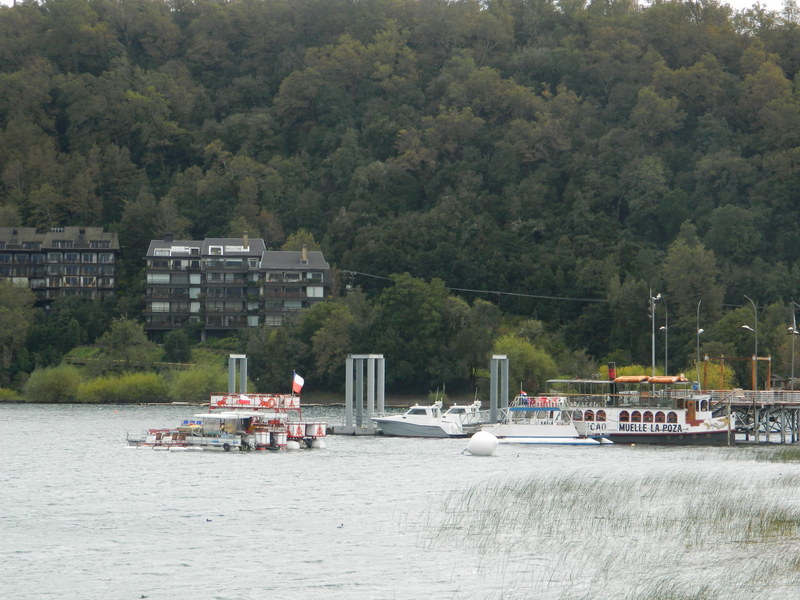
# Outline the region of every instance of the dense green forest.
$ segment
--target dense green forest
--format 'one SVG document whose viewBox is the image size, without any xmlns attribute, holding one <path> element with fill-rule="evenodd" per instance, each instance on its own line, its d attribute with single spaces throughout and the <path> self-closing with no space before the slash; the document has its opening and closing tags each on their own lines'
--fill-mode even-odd
<svg viewBox="0 0 800 600">
<path fill-rule="evenodd" d="M 387 381 L 392 389 L 471 388 L 492 351 L 506 351 L 526 368 L 512 375 L 533 387 L 548 375 L 590 375 L 603 360 L 650 365 L 652 331 L 656 331 L 659 366 L 668 348 L 670 371 L 693 369 L 697 352 L 731 356 L 773 355 L 773 373 L 790 376 L 795 338 L 785 335 L 800 296 L 800 208 L 796 191 L 800 186 L 800 30 L 793 2 L 780 14 L 757 7 L 738 13 L 716 1 L 636 1 L 468 0 L 50 0 L 0 8 L 0 226 L 98 225 L 117 231 L 124 251 L 119 300 L 101 308 L 68 301 L 31 315 L 28 327 L 2 339 L 5 384 L 20 383 L 35 368 L 55 365 L 72 346 L 96 342 L 120 316 L 135 320 L 141 307 L 143 258 L 149 241 L 166 231 L 192 238 L 250 233 L 277 249 L 298 232 L 312 236 L 338 271 L 338 296 L 289 327 L 241 332 L 233 345 L 253 355 L 258 385 L 285 385 L 287 372 L 303 369 L 311 386 L 334 389 L 341 386 L 344 356 L 350 352 L 383 352 L 387 357 Z M 27 303 L 0 316 L 17 323 Z M 651 321 L 650 296 L 662 294 Z M 747 368 L 740 366 L 737 383 L 747 385 Z M 742 324 L 758 325 L 758 338 L 741 328 Z"/>
</svg>

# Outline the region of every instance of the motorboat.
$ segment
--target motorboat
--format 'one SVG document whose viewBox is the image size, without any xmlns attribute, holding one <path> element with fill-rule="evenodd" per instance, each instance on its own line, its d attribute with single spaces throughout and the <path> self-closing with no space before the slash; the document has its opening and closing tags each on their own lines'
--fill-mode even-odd
<svg viewBox="0 0 800 600">
<path fill-rule="evenodd" d="M 443 418 L 460 422 L 464 426 L 472 426 L 479 425 L 488 421 L 488 411 L 481 411 L 482 404 L 480 400 L 476 400 L 472 403 L 467 405 L 463 404 L 452 404 L 443 414 Z"/>
<path fill-rule="evenodd" d="M 461 413 L 445 416 L 442 411 L 443 404 L 440 400 L 430 405 L 422 405 L 416 404 L 408 409 L 405 413 L 396 415 L 376 417 L 371 419 L 385 436 L 442 438 L 451 437 L 461 437 L 465 436 L 460 415 L 469 413 Z"/>
<path fill-rule="evenodd" d="M 511 405 L 505 410 L 502 421 L 494 425 L 485 426 L 481 429 L 495 436 L 500 444 L 550 444 L 573 445 L 598 445 L 611 443 L 607 438 L 588 436 L 579 432 L 573 420 L 573 411 L 566 406 L 562 398 L 539 396 L 530 397 L 523 393 L 515 397 Z"/>
</svg>

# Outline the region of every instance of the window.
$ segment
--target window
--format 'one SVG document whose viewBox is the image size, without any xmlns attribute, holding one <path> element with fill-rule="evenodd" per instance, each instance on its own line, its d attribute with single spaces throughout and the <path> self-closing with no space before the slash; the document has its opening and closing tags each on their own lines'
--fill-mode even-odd
<svg viewBox="0 0 800 600">
<path fill-rule="evenodd" d="M 642 421 L 646 423 L 652 423 L 654 420 L 654 416 L 652 412 L 650 411 L 645 411 L 643 415 Z"/>
<path fill-rule="evenodd" d="M 589 421 L 594 421 L 594 412 L 591 410 L 587 410 L 584 414 L 584 420 Z"/>
<path fill-rule="evenodd" d="M 170 283 L 170 275 L 167 273 L 147 273 L 147 284 L 166 284 Z"/>
<path fill-rule="evenodd" d="M 82 263 L 87 264 L 91 264 L 96 263 L 98 262 L 96 253 L 83 253 L 81 257 L 81 259 Z"/>
<path fill-rule="evenodd" d="M 624 410 L 619 413 L 619 422 L 629 422 L 630 420 L 630 414 L 625 410 Z"/>
<path fill-rule="evenodd" d="M 596 414 L 596 421 L 601 422 L 605 422 L 606 420 L 606 414 L 604 410 L 598 410 Z"/>
<path fill-rule="evenodd" d="M 302 309 L 302 301 L 298 300 L 285 300 L 283 306 L 284 310 L 298 310 Z"/>
<path fill-rule="evenodd" d="M 201 283 L 201 274 L 199 273 L 190 273 L 189 278 L 189 283 L 192 285 L 200 285 Z"/>
<path fill-rule="evenodd" d="M 658 423 L 665 423 L 665 419 L 666 419 L 665 415 L 662 411 L 658 411 L 655 415 L 655 422 Z"/>
<path fill-rule="evenodd" d="M 320 272 L 308 272 L 307 274 L 307 278 L 309 281 L 322 282 L 323 280 L 323 274 Z"/>
<path fill-rule="evenodd" d="M 201 289 L 199 288 L 189 288 L 189 298 L 192 299 L 197 299 L 199 298 L 201 293 Z"/>
<path fill-rule="evenodd" d="M 154 250 L 154 256 L 167 257 L 171 256 L 170 255 L 170 249 L 168 248 L 157 248 L 155 249 Z"/>
<path fill-rule="evenodd" d="M 190 302 L 189 308 L 190 312 L 195 313 L 199 313 L 200 311 L 200 302 L 192 301 L 194 302 Z"/>
<path fill-rule="evenodd" d="M 97 249 L 105 249 L 110 248 L 110 241 L 106 240 L 91 240 L 90 243 L 90 248 Z"/>
<path fill-rule="evenodd" d="M 300 281 L 302 275 L 298 272 L 287 272 L 283 274 L 286 281 Z"/>
<path fill-rule="evenodd" d="M 667 422 L 670 423 L 676 423 L 678 422 L 678 418 L 676 413 L 674 412 L 669 412 L 667 416 Z"/>
<path fill-rule="evenodd" d="M 69 240 L 54 240 L 52 244 L 54 248 L 72 248 L 74 245 L 73 241 Z"/>
<path fill-rule="evenodd" d="M 110 253 L 99 253 L 98 255 L 98 259 L 101 264 L 113 264 L 114 262 L 114 255 Z"/>
<path fill-rule="evenodd" d="M 258 327 L 259 323 L 259 317 L 257 316 L 248 316 L 247 319 L 247 325 L 250 327 Z"/>
<path fill-rule="evenodd" d="M 61 263 L 63 259 L 63 257 L 62 253 L 58 252 L 48 252 L 47 255 L 47 262 L 54 263 Z"/>
<path fill-rule="evenodd" d="M 319 286 L 308 286 L 306 291 L 308 298 L 324 298 L 324 288 Z"/>
<path fill-rule="evenodd" d="M 223 254 L 223 247 L 221 246 L 210 246 L 209 249 L 209 253 L 210 255 L 219 256 Z"/>
<path fill-rule="evenodd" d="M 39 250 L 41 245 L 39 242 L 23 242 L 22 247 L 23 249 L 32 250 Z"/>
<path fill-rule="evenodd" d="M 170 303 L 168 302 L 155 301 L 151 303 L 151 312 L 156 313 L 165 313 L 170 311 Z"/>
<path fill-rule="evenodd" d="M 75 252 L 66 252 L 68 253 L 64 253 L 64 262 L 77 263 L 80 261 L 80 254 Z"/>
<path fill-rule="evenodd" d="M 642 417 L 640 412 L 638 411 L 634 411 L 631 415 L 631 422 L 639 423 L 642 422 Z"/>
<path fill-rule="evenodd" d="M 19 253 L 21 254 L 16 254 L 14 257 L 14 262 L 17 264 L 27 264 L 29 261 L 29 254 L 25 253 Z"/>
<path fill-rule="evenodd" d="M 12 262 L 12 255 L 10 254 L 2 253 L 4 254 L 0 254 L 0 263 L 2 263 L 7 264 Z"/>
</svg>

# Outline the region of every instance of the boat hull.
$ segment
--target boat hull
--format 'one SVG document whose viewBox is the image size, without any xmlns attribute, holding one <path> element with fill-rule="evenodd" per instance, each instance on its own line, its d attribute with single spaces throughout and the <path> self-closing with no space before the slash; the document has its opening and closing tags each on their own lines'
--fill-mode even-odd
<svg viewBox="0 0 800 600">
<path fill-rule="evenodd" d="M 598 445 L 603 442 L 598 438 L 582 436 L 572 423 L 552 422 L 548 423 L 502 423 L 482 429 L 498 438 L 500 444 L 533 444 L 542 445 L 547 444 L 570 445 Z"/>
<path fill-rule="evenodd" d="M 669 434 L 638 433 L 610 433 L 605 436 L 616 444 L 644 444 L 667 445 L 700 445 L 707 446 L 712 445 L 726 446 L 735 443 L 735 436 L 734 431 L 723 431 Z"/>
<path fill-rule="evenodd" d="M 397 437 L 414 437 L 437 438 L 458 437 L 464 434 L 461 432 L 447 433 L 440 424 L 426 424 L 388 419 L 377 418 L 373 420 L 380 429 L 383 435 Z"/>
</svg>

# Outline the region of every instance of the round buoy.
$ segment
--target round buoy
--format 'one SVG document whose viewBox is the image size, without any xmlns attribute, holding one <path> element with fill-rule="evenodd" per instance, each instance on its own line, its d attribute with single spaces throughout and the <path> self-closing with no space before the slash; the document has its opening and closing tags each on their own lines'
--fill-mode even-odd
<svg viewBox="0 0 800 600">
<path fill-rule="evenodd" d="M 491 433 L 484 431 L 478 431 L 470 439 L 466 447 L 466 451 L 475 456 L 491 456 L 495 451 L 498 445 L 498 439 Z"/>
<path fill-rule="evenodd" d="M 312 443 L 312 448 L 319 449 L 325 449 L 327 446 L 325 440 L 321 439 L 314 439 Z"/>
<path fill-rule="evenodd" d="M 291 440 L 287 442 L 286 447 L 287 450 L 299 450 L 300 448 L 300 443 L 294 440 Z"/>
</svg>

